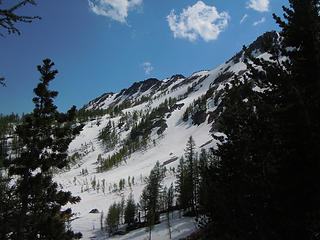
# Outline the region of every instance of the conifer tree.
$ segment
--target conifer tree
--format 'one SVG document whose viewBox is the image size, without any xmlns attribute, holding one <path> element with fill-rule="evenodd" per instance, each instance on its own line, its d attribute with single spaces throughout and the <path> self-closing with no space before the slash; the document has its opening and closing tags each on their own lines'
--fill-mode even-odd
<svg viewBox="0 0 320 240">
<path fill-rule="evenodd" d="M 109 208 L 106 220 L 106 224 L 108 227 L 108 231 L 110 235 L 115 232 L 118 228 L 120 219 L 120 204 L 114 203 L 109 207 Z"/>
<path fill-rule="evenodd" d="M 186 180 L 187 178 L 187 174 L 186 165 L 184 157 L 181 157 L 179 161 L 179 164 L 177 168 L 177 174 L 176 176 L 177 178 L 175 187 L 178 194 L 178 199 L 177 199 L 180 209 L 187 209 L 188 205 L 188 191 L 189 193 L 188 187 L 189 187 Z"/>
<path fill-rule="evenodd" d="M 255 239 L 316 239 L 320 231 L 319 219 L 320 215 L 319 201 L 320 197 L 319 177 L 320 166 L 319 161 L 320 133 L 318 117 L 320 113 L 319 55 L 320 35 L 319 1 L 311 0 L 289 0 L 290 8 L 283 8 L 285 21 L 275 15 L 274 17 L 282 29 L 280 33 L 280 38 L 271 38 L 266 35 L 264 46 L 265 50 L 270 54 L 270 60 L 254 58 L 246 48 L 247 64 L 249 72 L 242 81 L 235 77 L 231 88 L 226 87 L 226 95 L 222 103 L 224 107 L 219 119 L 220 127 L 219 131 L 225 134 L 227 138 L 219 138 L 221 144 L 215 154 L 221 159 L 216 166 L 208 167 L 209 171 L 207 177 L 212 187 L 211 203 L 206 206 L 207 211 L 212 212 L 214 234 L 221 239 Z M 263 91 L 253 91 L 254 86 Z"/>
<path fill-rule="evenodd" d="M 187 187 L 186 189 L 187 191 L 186 197 L 188 202 L 188 207 L 190 207 L 192 213 L 195 213 L 196 198 L 197 192 L 197 168 L 196 157 L 197 159 L 196 152 L 195 147 L 196 147 L 195 143 L 192 137 L 193 136 L 190 136 L 186 145 L 185 153 L 186 165 L 186 179 L 185 179 Z"/>
<path fill-rule="evenodd" d="M 140 197 L 140 199 L 138 205 L 139 211 L 142 212 L 145 223 L 146 221 L 147 211 L 148 197 L 147 190 L 148 189 L 144 188 Z M 139 223 L 141 220 L 142 219 L 139 219 Z"/>
<path fill-rule="evenodd" d="M 121 199 L 121 202 L 119 203 L 120 217 L 120 222 L 118 223 L 123 224 L 125 209 L 125 200 L 123 196 Z"/>
<path fill-rule="evenodd" d="M 124 213 L 125 223 L 128 223 L 126 224 L 130 225 L 134 224 L 135 221 L 136 207 L 135 201 L 134 201 L 132 193 L 131 193 L 128 198 L 125 209 Z"/>
<path fill-rule="evenodd" d="M 156 222 L 158 222 L 160 217 L 159 213 L 160 203 L 159 199 L 160 195 L 160 191 L 162 187 L 161 183 L 164 177 L 164 169 L 161 167 L 159 162 L 157 162 L 153 169 L 152 169 L 148 178 L 147 179 L 147 185 L 145 188 L 145 192 L 147 199 L 146 205 L 147 213 L 146 219 L 147 221 L 147 229 L 149 233 L 149 240 L 151 240 L 151 233 L 154 226 Z"/>
<path fill-rule="evenodd" d="M 66 222 L 72 216 L 71 209 L 62 210 L 61 208 L 68 203 L 75 203 L 80 201 L 80 197 L 73 197 L 70 192 L 58 191 L 56 183 L 52 181 L 52 176 L 51 171 L 55 168 L 62 168 L 68 165 L 67 155 L 67 151 L 69 144 L 75 135 L 79 133 L 82 127 L 73 125 L 72 121 L 74 118 L 76 109 L 73 107 L 65 114 L 59 113 L 56 106 L 53 104 L 53 100 L 59 92 L 48 90 L 49 84 L 55 77 L 57 70 L 52 70 L 54 63 L 47 59 L 43 61 L 43 65 L 38 67 L 41 77 L 40 82 L 34 90 L 35 96 L 33 100 L 35 107 L 32 113 L 24 118 L 23 122 L 16 127 L 16 134 L 21 142 L 23 147 L 21 153 L 13 159 L 6 162 L 10 175 L 16 176 L 16 190 L 15 195 L 19 202 L 17 206 L 18 215 L 16 229 L 11 239 L 25 240 L 23 239 L 69 239 L 80 238 L 82 234 L 75 234 L 71 229 L 67 229 Z"/>
<path fill-rule="evenodd" d="M 173 184 L 171 184 L 171 186 L 167 189 L 165 186 L 164 193 L 164 197 L 166 208 L 167 225 L 169 233 L 169 239 L 171 239 L 172 238 L 171 233 L 172 233 L 171 229 L 172 225 L 171 227 L 170 215 L 170 211 L 172 211 L 174 196 L 174 191 Z"/>
</svg>

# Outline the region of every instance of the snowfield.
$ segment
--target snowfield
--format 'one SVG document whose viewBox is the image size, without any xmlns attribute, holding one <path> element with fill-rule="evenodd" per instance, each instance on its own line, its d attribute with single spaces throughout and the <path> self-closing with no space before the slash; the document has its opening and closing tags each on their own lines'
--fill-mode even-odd
<svg viewBox="0 0 320 240">
<path fill-rule="evenodd" d="M 223 86 L 229 82 L 230 78 L 216 82 L 214 81 L 227 73 L 237 74 L 245 70 L 246 66 L 241 60 L 237 62 L 229 61 L 210 71 L 203 71 L 195 73 L 187 79 L 191 81 L 184 84 L 185 78 L 178 79 L 164 90 L 153 92 L 149 90 L 141 92 L 141 86 L 132 96 L 122 95 L 117 99 L 117 94 L 110 94 L 102 101 L 96 103 L 92 101 L 87 105 L 87 109 L 93 109 L 98 106 L 106 109 L 116 101 L 120 104 L 130 97 L 130 100 L 139 99 L 144 96 L 148 97 L 152 94 L 152 100 L 123 110 L 122 113 L 144 112 L 157 107 L 166 100 L 170 98 L 176 98 L 178 103 L 181 107 L 166 115 L 166 122 L 168 126 L 162 134 L 158 135 L 155 128 L 150 135 L 151 141 L 146 148 L 135 152 L 120 165 L 102 173 L 97 173 L 97 159 L 99 155 L 106 158 L 116 152 L 121 146 L 122 141 L 128 137 L 130 130 L 120 129 L 120 143 L 111 151 L 107 152 L 98 138 L 99 132 L 107 125 L 110 120 L 118 124 L 121 116 L 112 117 L 108 114 L 100 118 L 87 122 L 80 135 L 76 137 L 70 145 L 69 150 L 70 155 L 76 152 L 82 154 L 82 158 L 68 171 L 56 174 L 54 179 L 62 189 L 72 192 L 74 196 L 81 196 L 81 203 L 69 206 L 76 215 L 71 223 L 72 229 L 76 232 L 82 232 L 84 239 L 147 239 L 147 234 L 145 228 L 136 230 L 121 236 L 114 236 L 109 238 L 107 233 L 101 230 L 100 218 L 103 210 L 105 220 L 109 206 L 115 202 L 120 202 L 123 197 L 125 201 L 131 192 L 136 203 L 138 202 L 142 191 L 146 184 L 144 180 L 158 160 L 161 164 L 166 163 L 167 170 L 163 185 L 169 187 L 176 179 L 175 174 L 172 168 L 176 168 L 179 162 L 179 158 L 184 155 L 184 151 L 188 138 L 192 136 L 200 153 L 200 147 L 207 149 L 216 147 L 217 143 L 212 136 L 212 123 L 208 124 L 208 119 L 200 125 L 193 125 L 190 118 L 186 123 L 182 120 L 184 111 L 196 100 L 207 92 L 210 88 L 214 87 L 218 90 L 223 89 Z M 176 211 L 172 223 L 172 239 L 179 239 L 188 235 L 196 230 L 195 220 L 191 218 L 179 218 Z M 167 224 L 164 216 L 162 216 L 163 221 L 155 227 L 152 233 L 152 239 L 169 239 Z M 212 99 L 207 99 L 207 112 L 214 111 L 217 107 Z M 120 191 L 115 187 L 121 179 L 126 179 L 125 188 Z M 99 184 L 100 188 L 93 188 L 91 184 L 92 180 Z M 95 208 L 99 210 L 98 214 L 88 213 Z M 170 83 L 170 79 L 164 79 L 161 84 Z M 105 185 L 105 192 L 101 188 L 103 181 Z M 128 177 L 135 183 L 128 184 Z M 81 174 L 82 170 L 87 170 L 87 174 Z M 180 97 L 186 94 L 188 97 Z"/>
</svg>

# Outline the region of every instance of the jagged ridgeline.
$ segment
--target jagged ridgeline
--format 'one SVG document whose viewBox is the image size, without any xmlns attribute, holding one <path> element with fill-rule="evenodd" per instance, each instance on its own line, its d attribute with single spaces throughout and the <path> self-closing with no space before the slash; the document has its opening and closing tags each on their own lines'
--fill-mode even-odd
<svg viewBox="0 0 320 240">
<path fill-rule="evenodd" d="M 246 71 L 244 50 L 242 50 L 229 60 L 214 70 L 197 72 L 188 77 L 178 74 L 163 80 L 152 78 L 139 82 L 133 83 L 131 87 L 122 90 L 118 93 L 105 93 L 93 100 L 76 112 L 76 123 L 82 123 L 95 122 L 98 127 L 102 122 L 102 118 L 107 117 L 108 121 L 101 129 L 98 138 L 106 153 L 99 157 L 97 171 L 104 171 L 120 164 L 130 157 L 133 152 L 146 150 L 150 146 L 155 146 L 168 127 L 167 121 L 171 118 L 174 111 L 183 111 L 180 117 L 181 121 L 199 126 L 204 123 L 211 124 L 211 133 L 217 132 L 219 124 L 216 120 L 223 107 L 221 103 L 226 87 L 235 76 L 240 77 L 244 76 Z M 14 133 L 15 126 L 22 120 L 18 115 L 12 114 L 8 116 L 0 115 L 0 167 L 6 155 L 17 153 L 20 143 Z M 247 48 L 256 56 L 263 55 L 264 51 L 263 39 L 269 38 L 275 43 L 280 41 L 278 33 L 273 31 L 261 36 Z M 84 157 L 84 153 L 73 152 L 69 159 L 73 165 Z"/>
<path fill-rule="evenodd" d="M 198 126 L 204 123 L 211 125 L 211 134 L 219 130 L 217 118 L 223 107 L 221 104 L 226 88 L 230 86 L 230 81 L 235 77 L 241 78 L 246 74 L 245 55 L 243 49 L 229 60 L 214 70 L 197 72 L 188 77 L 178 74 L 163 80 L 152 78 L 139 82 L 133 83 L 131 87 L 122 90 L 118 93 L 105 93 L 90 102 L 77 112 L 78 121 L 83 122 L 93 121 L 100 128 L 98 138 L 106 154 L 100 154 L 97 160 L 97 171 L 100 172 L 116 167 L 127 160 L 134 153 L 138 151 L 144 151 L 153 146 L 154 147 L 164 134 L 168 127 L 168 123 L 175 111 L 179 112 L 179 121 Z M 255 56 L 264 55 L 264 50 L 263 39 L 271 39 L 275 43 L 279 43 L 279 36 L 277 32 L 268 32 L 252 43 L 248 48 L 251 53 Z M 101 120 L 107 118 L 107 120 Z"/>
</svg>

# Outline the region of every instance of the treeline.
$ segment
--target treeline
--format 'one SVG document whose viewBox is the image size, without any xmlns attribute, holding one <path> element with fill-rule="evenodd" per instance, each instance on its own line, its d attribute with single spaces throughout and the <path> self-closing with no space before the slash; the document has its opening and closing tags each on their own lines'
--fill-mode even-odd
<svg viewBox="0 0 320 240">
<path fill-rule="evenodd" d="M 80 108 L 76 113 L 76 119 L 80 122 L 86 122 L 97 118 L 103 116 L 109 112 L 108 110 L 102 109 L 92 109 L 88 110 L 84 108 Z"/>
</svg>

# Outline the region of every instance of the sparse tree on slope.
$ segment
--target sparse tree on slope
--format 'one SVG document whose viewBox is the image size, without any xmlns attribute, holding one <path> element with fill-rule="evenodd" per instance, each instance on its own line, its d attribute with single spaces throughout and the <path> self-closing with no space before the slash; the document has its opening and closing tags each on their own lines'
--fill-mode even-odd
<svg viewBox="0 0 320 240">
<path fill-rule="evenodd" d="M 118 229 L 120 218 L 120 204 L 114 203 L 109 207 L 109 208 L 106 220 L 106 225 L 108 226 L 108 230 L 109 234 L 113 234 Z"/>
<path fill-rule="evenodd" d="M 159 199 L 160 195 L 160 191 L 162 187 L 161 183 L 164 177 L 164 169 L 161 167 L 159 162 L 157 162 L 153 169 L 151 171 L 149 176 L 147 180 L 147 185 L 145 188 L 145 192 L 147 199 L 146 205 L 147 213 L 146 219 L 147 221 L 147 227 L 149 234 L 149 240 L 151 240 L 151 234 L 153 227 L 159 220 L 160 214 L 159 216 L 160 201 Z"/>
<path fill-rule="evenodd" d="M 164 197 L 166 209 L 167 225 L 169 233 L 169 239 L 171 239 L 171 226 L 170 215 L 170 211 L 172 211 L 174 196 L 174 191 L 173 184 L 171 184 L 171 186 L 167 189 L 165 186 L 164 191 Z"/>
<path fill-rule="evenodd" d="M 188 207 L 190 207 L 193 214 L 195 213 L 196 205 L 196 198 L 198 190 L 197 189 L 198 181 L 197 172 L 197 161 L 196 146 L 192 136 L 190 136 L 187 143 L 185 151 L 186 167 L 186 179 L 185 179 L 187 187 L 187 195 Z"/>
<path fill-rule="evenodd" d="M 185 160 L 182 156 L 179 161 L 179 164 L 177 168 L 177 172 L 176 189 L 177 194 L 178 192 L 178 197 L 177 199 L 180 209 L 187 209 L 189 205 L 188 206 L 189 201 L 188 201 L 190 193 L 188 184 L 187 183 L 187 173 Z"/>
<path fill-rule="evenodd" d="M 128 223 L 126 224 L 130 225 L 134 224 L 135 221 L 136 207 L 135 201 L 134 201 L 132 193 L 129 196 L 125 209 L 124 215 L 125 217 L 125 223 Z"/>
</svg>

